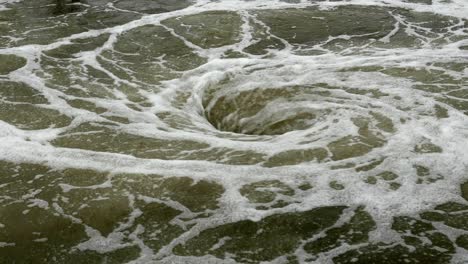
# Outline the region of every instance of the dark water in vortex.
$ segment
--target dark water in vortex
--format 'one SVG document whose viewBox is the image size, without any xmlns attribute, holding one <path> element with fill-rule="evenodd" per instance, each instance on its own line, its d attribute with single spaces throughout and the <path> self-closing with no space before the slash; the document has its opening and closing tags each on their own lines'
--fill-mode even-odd
<svg viewBox="0 0 468 264">
<path fill-rule="evenodd" d="M 347 1 L 199 0 L 99 0 L 67 5 L 64 10 L 57 10 L 51 0 L 0 0 L 0 263 L 376 263 L 468 263 L 468 4 L 467 0 L 351 0 Z"/>
</svg>

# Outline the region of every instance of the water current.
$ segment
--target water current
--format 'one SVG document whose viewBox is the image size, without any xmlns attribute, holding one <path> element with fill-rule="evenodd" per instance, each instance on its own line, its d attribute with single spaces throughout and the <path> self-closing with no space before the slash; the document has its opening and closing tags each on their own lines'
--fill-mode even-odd
<svg viewBox="0 0 468 264">
<path fill-rule="evenodd" d="M 468 0 L 243 0 L 87 0 L 57 9 L 53 0 L 0 0 L 0 263 L 420 263 L 468 263 Z"/>
</svg>

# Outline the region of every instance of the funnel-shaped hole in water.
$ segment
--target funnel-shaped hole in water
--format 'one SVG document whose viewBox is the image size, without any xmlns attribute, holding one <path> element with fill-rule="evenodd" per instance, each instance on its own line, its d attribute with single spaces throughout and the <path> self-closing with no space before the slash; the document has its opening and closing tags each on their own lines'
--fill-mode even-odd
<svg viewBox="0 0 468 264">
<path fill-rule="evenodd" d="M 205 115 L 209 123 L 219 130 L 229 132 L 251 135 L 280 135 L 292 131 L 307 129 L 316 122 L 319 112 L 315 109 L 305 106 L 303 102 L 297 100 L 298 91 L 292 87 L 288 87 L 283 89 L 262 89 L 258 88 L 253 90 L 239 92 L 235 92 L 217 97 L 213 96 L 206 101 L 205 108 Z"/>
</svg>

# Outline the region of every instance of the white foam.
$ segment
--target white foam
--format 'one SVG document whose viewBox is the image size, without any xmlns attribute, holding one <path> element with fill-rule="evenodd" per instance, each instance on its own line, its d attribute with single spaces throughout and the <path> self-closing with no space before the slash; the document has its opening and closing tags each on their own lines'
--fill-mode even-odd
<svg viewBox="0 0 468 264">
<path fill-rule="evenodd" d="M 8 10 L 9 8 L 8 9 L 7 5 L 19 2 L 22 0 L 0 0 L 0 11 Z"/>
</svg>

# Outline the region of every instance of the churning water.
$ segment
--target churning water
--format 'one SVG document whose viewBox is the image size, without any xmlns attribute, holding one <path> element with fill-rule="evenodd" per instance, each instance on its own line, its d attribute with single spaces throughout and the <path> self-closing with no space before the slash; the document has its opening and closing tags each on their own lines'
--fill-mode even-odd
<svg viewBox="0 0 468 264">
<path fill-rule="evenodd" d="M 468 1 L 462 0 L 350 0 L 346 1 L 278 0 L 161 1 L 153 0 L 95 0 L 67 5 L 64 10 L 56 10 L 52 0 L 0 0 L 0 263 L 468 263 Z"/>
</svg>

